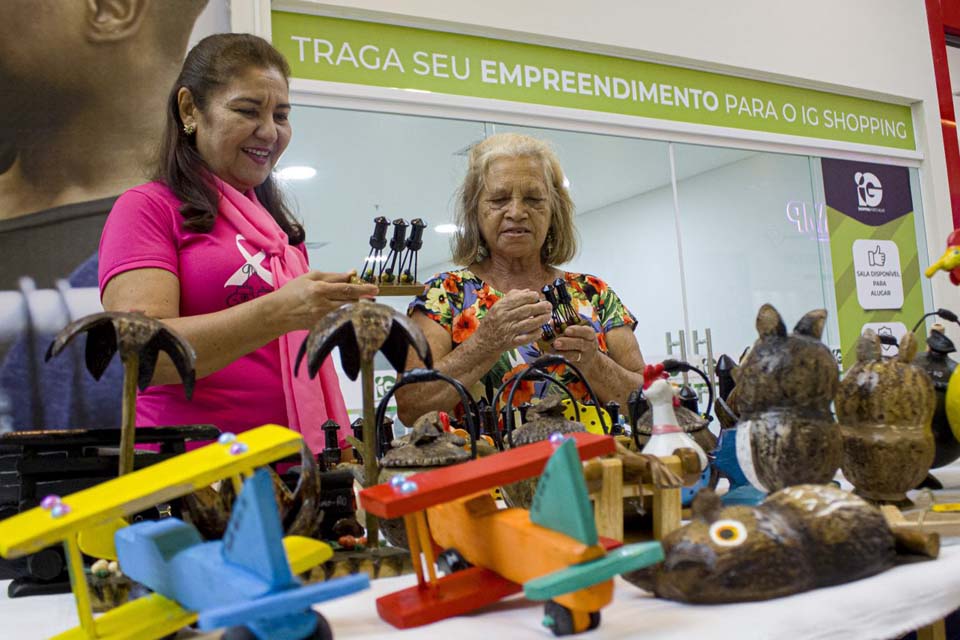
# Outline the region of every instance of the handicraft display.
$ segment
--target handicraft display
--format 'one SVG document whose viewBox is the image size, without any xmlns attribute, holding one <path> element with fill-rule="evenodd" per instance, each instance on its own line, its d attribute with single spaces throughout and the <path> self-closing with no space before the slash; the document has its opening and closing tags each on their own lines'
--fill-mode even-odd
<svg viewBox="0 0 960 640">
<path fill-rule="evenodd" d="M 934 458 L 934 440 L 930 426 L 936 403 L 936 398 L 932 382 L 922 368 L 912 364 L 917 348 L 913 333 L 906 333 L 900 342 L 898 354 L 892 358 L 882 358 L 882 342 L 873 331 L 867 330 L 857 342 L 857 363 L 846 372 L 835 399 L 835 405 L 843 439 L 843 456 L 842 467 L 844 475 L 855 487 L 857 494 L 871 501 L 910 505 L 905 492 L 921 484 Z"/>
<path fill-rule="evenodd" d="M 891 529 L 880 510 L 857 496 L 830 485 L 797 485 L 773 493 L 759 506 L 740 505 L 723 507 L 713 491 L 704 491 L 694 500 L 692 521 L 663 539 L 665 560 L 650 569 L 624 574 L 626 580 L 663 598 L 685 602 L 708 604 L 764 600 L 861 579 L 881 572 L 893 566 L 899 553 L 937 557 L 940 539 L 934 534 L 922 534 Z"/>
<path fill-rule="evenodd" d="M 739 368 L 737 386 L 728 403 L 739 418 L 736 440 L 738 462 L 749 481 L 760 490 L 768 492 L 802 483 L 825 483 L 832 479 L 840 465 L 842 453 L 841 435 L 830 409 L 839 384 L 839 370 L 831 352 L 820 340 L 826 316 L 823 310 L 809 312 L 797 323 L 793 334 L 789 335 L 779 313 L 770 304 L 764 304 L 758 314 L 756 324 L 759 337 Z"/>
</svg>

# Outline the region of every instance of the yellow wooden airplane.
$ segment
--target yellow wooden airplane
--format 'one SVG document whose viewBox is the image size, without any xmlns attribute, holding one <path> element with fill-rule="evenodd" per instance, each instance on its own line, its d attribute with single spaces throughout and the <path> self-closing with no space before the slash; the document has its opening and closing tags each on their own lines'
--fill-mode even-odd
<svg viewBox="0 0 960 640">
<path fill-rule="evenodd" d="M 150 507 L 188 494 L 222 479 L 231 479 L 239 495 L 244 478 L 250 477 L 256 468 L 300 452 L 301 435 L 280 426 L 266 425 L 234 437 L 227 435 L 218 442 L 54 501 L 0 522 L 0 557 L 16 558 L 58 543 L 64 544 L 80 626 L 57 636 L 57 640 L 99 638 L 112 640 L 163 637 L 198 620 L 198 613 L 184 608 L 177 602 L 155 593 L 120 606 L 95 619 L 92 614 L 89 593 L 83 568 L 81 551 L 97 557 L 115 558 L 114 533 L 127 525 L 124 518 Z M 293 575 L 299 574 L 332 557 L 330 545 L 308 538 L 290 535 L 282 541 Z"/>
</svg>

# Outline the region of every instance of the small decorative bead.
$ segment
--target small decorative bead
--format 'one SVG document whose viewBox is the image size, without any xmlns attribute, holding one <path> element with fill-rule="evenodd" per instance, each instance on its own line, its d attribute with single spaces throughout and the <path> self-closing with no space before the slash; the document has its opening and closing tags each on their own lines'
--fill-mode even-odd
<svg viewBox="0 0 960 640">
<path fill-rule="evenodd" d="M 95 562 L 91 567 L 91 573 L 98 578 L 106 578 L 110 576 L 109 562 L 103 558 Z"/>
<path fill-rule="evenodd" d="M 56 505 L 61 504 L 61 499 L 59 495 L 51 494 L 44 497 L 39 505 L 44 509 L 49 511 L 54 508 Z"/>
<path fill-rule="evenodd" d="M 549 437 L 549 442 L 554 446 L 558 446 L 562 444 L 567 438 L 565 435 L 559 432 L 552 432 Z"/>
<path fill-rule="evenodd" d="M 403 482 L 399 489 L 401 494 L 407 495 L 415 492 L 418 490 L 418 486 L 416 482 L 408 480 Z"/>
<path fill-rule="evenodd" d="M 55 518 L 59 518 L 66 515 L 70 513 L 70 507 L 66 504 L 61 502 L 53 507 L 51 510 L 51 516 Z"/>
<path fill-rule="evenodd" d="M 248 447 L 245 443 L 241 442 L 234 442 L 230 447 L 229 451 L 231 455 L 239 455 L 248 452 Z"/>
<path fill-rule="evenodd" d="M 402 485 L 406 482 L 406 477 L 403 475 L 394 475 L 389 481 L 390 486 L 394 489 L 400 489 Z"/>
<path fill-rule="evenodd" d="M 236 440 L 236 434 L 227 432 L 221 434 L 218 438 L 218 443 L 223 444 L 230 444 Z"/>
</svg>

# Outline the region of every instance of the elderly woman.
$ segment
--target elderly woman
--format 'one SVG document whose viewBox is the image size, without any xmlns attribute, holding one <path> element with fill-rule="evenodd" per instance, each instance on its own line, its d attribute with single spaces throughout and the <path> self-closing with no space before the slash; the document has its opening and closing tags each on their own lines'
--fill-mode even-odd
<svg viewBox="0 0 960 640">
<path fill-rule="evenodd" d="M 303 230 L 285 205 L 271 172 L 290 139 L 288 80 L 291 70 L 282 55 L 265 40 L 247 34 L 221 34 L 202 39 L 187 56 L 167 103 L 166 128 L 156 180 L 127 191 L 116 202 L 105 224 L 99 251 L 99 285 L 105 310 L 138 310 L 164 321 L 188 340 L 197 351 L 197 382 L 192 401 L 187 401 L 172 363 L 165 356 L 158 364 L 152 387 L 138 394 L 138 425 L 212 423 L 225 431 L 238 432 L 269 422 L 287 425 L 302 433 L 313 451 L 323 449 L 322 423 L 329 417 L 346 426 L 347 416 L 333 366 L 327 361 L 317 382 L 293 375 L 294 357 L 307 329 L 341 304 L 378 293 L 375 286 L 349 284 L 350 274 L 329 274 L 309 270 Z"/>
<path fill-rule="evenodd" d="M 487 397 L 524 364 L 542 355 L 536 344 L 543 325 L 551 320 L 551 304 L 541 298 L 540 288 L 562 277 L 582 324 L 570 326 L 553 342 L 553 350 L 578 366 L 603 403 L 614 399 L 624 405 L 630 392 L 642 384 L 643 358 L 632 330 L 637 321 L 608 286 L 596 276 L 562 271 L 556 267 L 572 259 L 576 252 L 574 209 L 558 159 L 544 142 L 519 134 L 498 134 L 472 147 L 457 210 L 459 231 L 454 240 L 453 260 L 466 268 L 438 274 L 427 282 L 424 292 L 411 303 L 408 312 L 429 340 L 436 368 Z M 454 409 L 458 400 L 451 387 L 435 383 L 404 386 L 398 394 L 399 416 L 407 424 L 430 409 Z M 587 390 L 565 366 L 553 371 L 580 401 L 588 397 Z M 532 384 L 516 393 L 514 403 L 529 399 L 535 391 Z M 408 366 L 421 365 L 412 354 Z"/>
</svg>

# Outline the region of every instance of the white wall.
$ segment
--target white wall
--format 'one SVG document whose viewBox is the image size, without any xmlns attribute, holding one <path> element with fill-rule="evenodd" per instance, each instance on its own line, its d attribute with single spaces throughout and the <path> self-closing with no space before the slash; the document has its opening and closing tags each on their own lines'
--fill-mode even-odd
<svg viewBox="0 0 960 640">
<path fill-rule="evenodd" d="M 208 3 L 196 20 L 188 45 L 188 49 L 193 47 L 200 40 L 206 36 L 218 33 L 227 33 L 231 32 L 230 11 L 230 0 L 208 0 Z"/>
<path fill-rule="evenodd" d="M 960 92 L 960 48 L 951 46 L 947 46 L 947 52 L 948 64 L 952 88 L 952 91 L 955 95 Z"/>
</svg>

